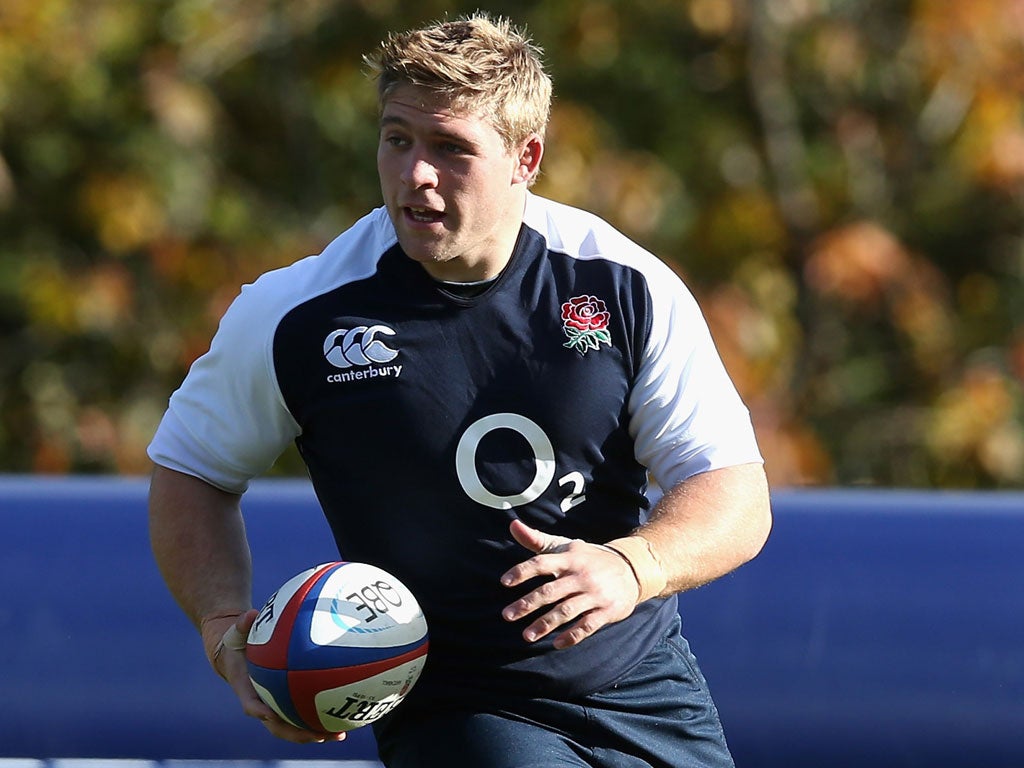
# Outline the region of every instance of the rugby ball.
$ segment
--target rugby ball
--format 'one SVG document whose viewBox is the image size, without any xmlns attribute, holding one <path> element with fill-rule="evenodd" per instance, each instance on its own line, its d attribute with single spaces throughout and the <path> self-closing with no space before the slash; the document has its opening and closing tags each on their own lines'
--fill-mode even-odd
<svg viewBox="0 0 1024 768">
<path fill-rule="evenodd" d="M 428 646 L 427 624 L 421 609 L 411 591 L 394 576 L 372 565 L 353 562 L 330 562 L 311 568 L 289 579 L 265 602 L 248 635 L 246 653 L 250 678 L 261 699 L 286 721 L 302 729 L 325 733 L 337 733 L 368 725 L 398 706 L 418 679 L 426 661 Z"/>
</svg>

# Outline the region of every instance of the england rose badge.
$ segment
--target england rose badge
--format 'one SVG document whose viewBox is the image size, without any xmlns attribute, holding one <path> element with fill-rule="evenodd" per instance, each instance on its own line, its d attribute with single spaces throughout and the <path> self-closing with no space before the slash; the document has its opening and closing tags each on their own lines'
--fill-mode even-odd
<svg viewBox="0 0 1024 768">
<path fill-rule="evenodd" d="M 562 312 L 563 330 L 569 340 L 563 346 L 575 349 L 583 354 L 592 349 L 599 349 L 601 343 L 611 346 L 611 336 L 608 328 L 610 315 L 603 300 L 590 295 L 580 295 L 562 304 Z"/>
</svg>

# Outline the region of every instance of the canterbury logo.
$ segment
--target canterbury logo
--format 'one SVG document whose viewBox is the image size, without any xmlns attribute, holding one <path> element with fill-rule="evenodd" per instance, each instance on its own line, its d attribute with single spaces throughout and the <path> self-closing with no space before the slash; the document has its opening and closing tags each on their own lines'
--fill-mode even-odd
<svg viewBox="0 0 1024 768">
<path fill-rule="evenodd" d="M 328 362 L 340 369 L 347 369 L 356 366 L 366 366 L 391 362 L 399 353 L 378 339 L 377 335 L 394 336 L 396 331 L 384 325 L 374 325 L 372 326 L 358 326 L 349 330 L 338 329 L 329 334 L 324 341 L 324 354 Z"/>
</svg>

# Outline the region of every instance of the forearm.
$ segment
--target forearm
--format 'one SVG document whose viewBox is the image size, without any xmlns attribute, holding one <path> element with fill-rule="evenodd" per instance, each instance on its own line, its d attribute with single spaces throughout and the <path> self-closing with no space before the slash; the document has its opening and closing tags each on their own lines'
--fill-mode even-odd
<svg viewBox="0 0 1024 768">
<path fill-rule="evenodd" d="M 246 714 L 259 720 L 274 735 L 296 742 L 323 742 L 326 735 L 300 729 L 284 721 L 260 699 L 249 678 L 243 649 L 225 642 L 225 633 L 231 630 L 244 639 L 257 613 L 251 609 L 251 559 L 239 503 L 240 496 L 221 491 L 199 479 L 157 466 L 152 478 L 150 494 L 150 530 L 151 544 L 158 566 L 169 589 L 183 610 L 200 630 L 206 656 L 213 668 L 235 691 Z"/>
<path fill-rule="evenodd" d="M 755 557 L 764 545 L 771 527 L 771 516 L 768 489 L 762 465 L 746 464 L 699 474 L 670 489 L 657 504 L 648 522 L 628 537 L 608 543 L 630 561 L 641 587 L 641 599 L 672 594 L 694 588 L 723 576 Z"/>
<path fill-rule="evenodd" d="M 251 606 L 251 559 L 239 504 L 240 497 L 220 490 L 196 478 L 157 466 L 152 478 L 149 503 L 151 545 L 160 571 L 172 595 L 192 622 L 201 629 L 204 618 L 240 614 Z"/>
</svg>

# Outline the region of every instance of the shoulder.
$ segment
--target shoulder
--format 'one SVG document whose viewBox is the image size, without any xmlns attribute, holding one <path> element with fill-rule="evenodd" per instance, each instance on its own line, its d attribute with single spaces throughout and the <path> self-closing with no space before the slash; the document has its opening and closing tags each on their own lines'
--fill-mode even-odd
<svg viewBox="0 0 1024 768">
<path fill-rule="evenodd" d="M 393 245 L 394 233 L 386 214 L 379 209 L 368 214 L 326 247 L 321 253 L 267 273 L 244 287 L 223 316 L 208 351 L 193 363 L 182 385 L 171 395 L 169 407 L 150 447 L 150 455 L 156 462 L 205 479 L 216 486 L 234 492 L 245 491 L 249 478 L 266 470 L 300 429 L 281 397 L 273 355 L 274 340 L 283 318 L 292 310 L 328 290 L 373 272 L 381 254 Z"/>
<path fill-rule="evenodd" d="M 221 319 L 208 354 L 201 358 L 202 365 L 194 368 L 198 372 L 202 367 L 232 370 L 259 380 L 276 381 L 274 348 L 285 319 L 295 311 L 337 287 L 373 274 L 382 255 L 394 243 L 394 231 L 384 209 L 376 209 L 362 218 L 334 240 L 320 253 L 265 273 L 251 283 L 244 285 Z"/>
<path fill-rule="evenodd" d="M 575 259 L 589 261 L 602 260 L 620 269 L 629 270 L 637 279 L 634 283 L 642 286 L 657 304 L 693 304 L 693 298 L 680 276 L 664 261 L 628 237 L 602 218 L 590 212 L 530 194 L 528 198 L 524 222 L 526 226 L 536 231 L 545 240 L 548 251 L 561 253 Z"/>
<path fill-rule="evenodd" d="M 309 256 L 284 267 L 267 272 L 250 284 L 244 285 L 230 311 L 235 314 L 247 316 L 262 323 L 279 320 L 294 308 L 340 286 L 373 274 L 381 257 L 398 240 L 384 208 L 377 208 L 366 215 L 332 241 L 318 254 Z"/>
<path fill-rule="evenodd" d="M 658 257 L 632 240 L 605 220 L 590 212 L 538 196 L 531 193 L 528 197 L 524 223 L 543 237 L 549 250 L 583 260 L 602 259 L 635 270 L 650 281 L 660 282 L 667 279 L 671 282 L 679 282 L 678 276 Z"/>
</svg>

